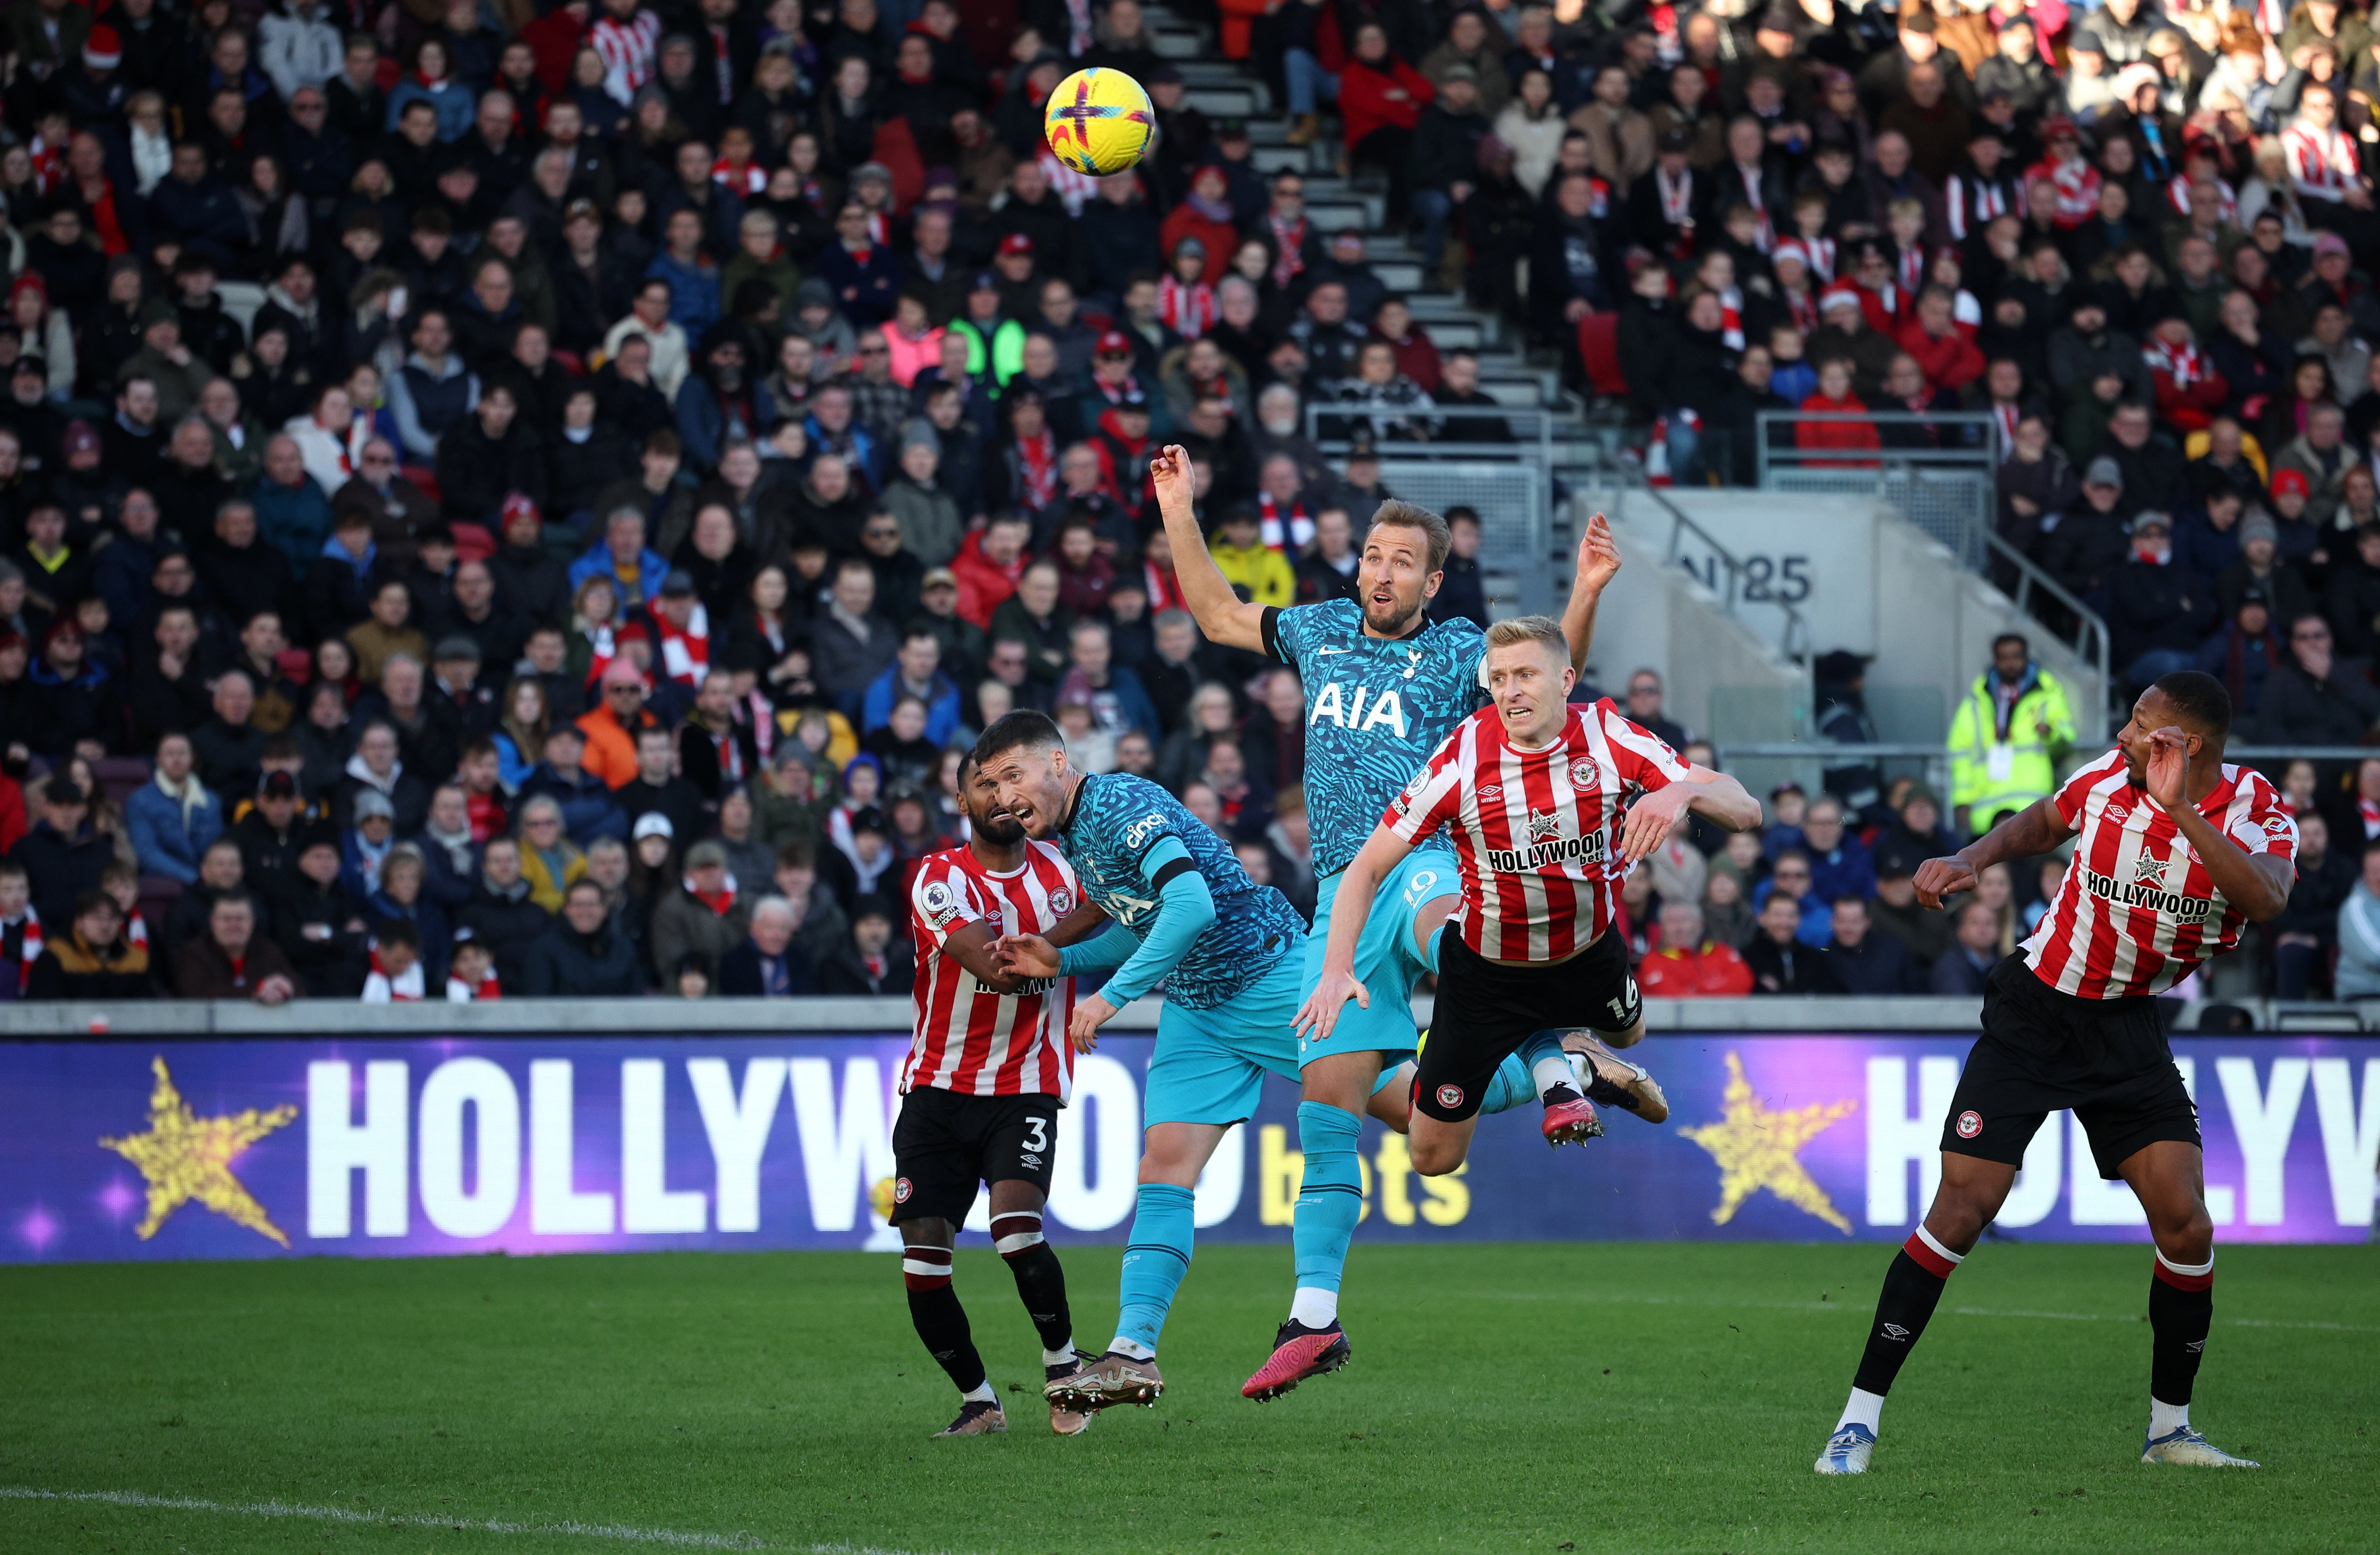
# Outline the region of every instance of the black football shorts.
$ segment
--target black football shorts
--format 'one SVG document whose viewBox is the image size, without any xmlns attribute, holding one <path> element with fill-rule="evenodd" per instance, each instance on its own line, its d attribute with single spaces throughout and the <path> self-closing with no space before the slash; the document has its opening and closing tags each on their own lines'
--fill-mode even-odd
<svg viewBox="0 0 2380 1555">
<path fill-rule="evenodd" d="M 890 1223 L 934 1217 L 962 1222 L 976 1202 L 979 1185 L 1014 1179 L 1032 1182 L 1046 1197 L 1050 1183 L 1057 1135 L 1058 1098 L 1045 1094 L 985 1096 L 965 1095 L 940 1088 L 919 1087 L 905 1096 L 892 1134 L 897 1172 Z"/>
<path fill-rule="evenodd" d="M 1499 1066 L 1536 1031 L 1584 1027 L 1611 1033 L 1625 1032 L 1641 1014 L 1641 994 L 1629 968 L 1624 938 L 1610 930 L 1584 951 L 1561 963 L 1512 966 L 1483 958 L 1451 930 L 1441 938 L 1439 983 L 1429 1029 L 1417 1054 L 1414 1109 L 1441 1122 L 1458 1122 L 1476 1114 Z"/>
<path fill-rule="evenodd" d="M 2027 1148 L 2049 1113 L 2070 1109 L 2082 1124 L 2100 1177 L 2118 1181 L 2121 1163 L 2148 1144 L 2168 1140 L 2201 1144 L 2198 1115 L 2170 1053 L 2152 997 L 2088 1001 L 2051 989 L 2030 969 L 2021 953 L 2003 959 L 1985 979 L 1982 1036 L 1970 1052 L 1945 1121 L 1940 1148 L 1946 1151 L 2021 1167 Z"/>
</svg>

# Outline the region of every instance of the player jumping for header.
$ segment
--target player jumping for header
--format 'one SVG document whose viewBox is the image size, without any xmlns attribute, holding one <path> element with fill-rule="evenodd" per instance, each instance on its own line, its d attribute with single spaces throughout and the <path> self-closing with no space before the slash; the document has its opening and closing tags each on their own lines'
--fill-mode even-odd
<svg viewBox="0 0 2380 1555">
<path fill-rule="evenodd" d="M 2244 923 L 2270 921 L 2285 909 L 2296 875 L 2297 826 L 2273 785 L 2255 771 L 2223 763 L 2231 704 L 2220 680 L 2184 671 L 2162 677 L 2139 698 L 2115 748 L 1958 854 L 1921 864 L 1914 885 L 1928 909 L 1975 887 L 1992 864 L 2046 855 L 2081 833 L 2054 902 L 2032 936 L 1986 978 L 1981 1027 L 1944 1119 L 1940 1184 L 1924 1220 L 1890 1264 L 1849 1401 L 1815 1469 L 1822 1475 L 1861 1475 L 1871 1463 L 1883 1401 L 1956 1269 L 2002 1208 L 2033 1137 L 2050 1112 L 2071 1109 L 2103 1178 L 2127 1182 L 2144 1210 L 2156 1249 L 2147 1305 L 2153 1341 L 2144 1463 L 2256 1467 L 2211 1445 L 2189 1423 L 2189 1403 L 2211 1325 L 2213 1254 L 2197 1116 L 2157 1017 L 2154 997 L 2238 942 Z"/>
<path fill-rule="evenodd" d="M 1483 1096 L 1500 1063 L 1536 1030 L 1573 1023 L 1579 1010 L 1592 1011 L 1597 1027 L 1631 1033 L 1641 1024 L 1641 998 L 1629 970 L 1624 938 L 1611 929 L 1626 873 L 1664 841 L 1689 808 L 1731 832 L 1758 825 L 1762 809 L 1734 778 L 1681 761 L 1662 740 L 1621 715 L 1608 698 L 1585 708 L 1566 701 L 1576 676 L 1560 626 L 1542 616 L 1500 621 L 1488 630 L 1485 677 L 1493 704 L 1463 721 L 1390 804 L 1339 882 L 1319 981 L 1297 1018 L 1310 1040 L 1329 1041 L 1348 999 L 1367 1009 L 1374 998 L 1357 973 L 1357 956 L 1376 892 L 1421 840 L 1450 827 L 1461 869 L 1462 902 L 1442 932 L 1438 1012 L 1416 1061 L 1409 1150 L 1415 1172 L 1435 1176 L 1456 1171 L 1466 1156 Z"/>
<path fill-rule="evenodd" d="M 1254 884 L 1226 843 L 1157 784 L 1127 773 L 1085 775 L 1068 763 L 1059 727 L 1041 712 L 1014 711 L 992 723 L 973 750 L 1000 803 L 1036 841 L 1052 841 L 1077 875 L 1085 898 L 1114 922 L 1104 934 L 1059 951 L 1039 935 L 1004 937 L 996 947 L 1004 964 L 1023 975 L 1048 978 L 1113 969 L 1103 988 L 1076 1002 L 1069 1028 L 1078 1051 L 1094 1047 L 1099 1027 L 1162 980 L 1168 990 L 1145 1083 L 1146 1136 L 1135 1209 L 1121 1273 L 1118 1330 L 1108 1353 L 1044 1386 L 1053 1407 L 1085 1411 L 1122 1403 L 1153 1403 L 1164 1386 L 1154 1358 L 1160 1330 L 1193 1254 L 1195 1184 L 1229 1128 L 1253 1115 L 1266 1070 L 1294 1079 L 1298 1059 L 1291 1025 L 1298 999 L 1303 921 L 1277 889 Z"/>
<path fill-rule="evenodd" d="M 1209 641 L 1263 653 L 1300 674 L 1306 713 L 1305 788 L 1321 892 L 1303 957 L 1302 993 L 1316 987 L 1333 910 L 1333 883 L 1389 802 L 1444 735 L 1483 704 L 1481 628 L 1467 619 L 1427 620 L 1451 541 L 1444 519 L 1414 504 L 1390 501 L 1374 514 L 1358 563 L 1358 599 L 1278 608 L 1241 601 L 1209 555 L 1193 505 L 1193 473 L 1184 449 L 1170 445 L 1154 459 L 1150 473 L 1185 601 Z M 1302 1185 L 1293 1214 L 1295 1283 L 1291 1314 L 1279 1329 L 1272 1355 L 1243 1388 L 1244 1396 L 1265 1401 L 1344 1364 L 1353 1352 L 1337 1316 L 1342 1266 L 1363 1207 L 1358 1147 L 1366 1111 L 1403 1131 L 1410 1087 L 1401 1068 L 1417 1046 L 1409 997 L 1422 975 L 1436 970 L 1435 932 L 1457 901 L 1455 860 L 1442 844 L 1431 844 L 1380 881 L 1357 956 L 1359 974 L 1382 995 L 1369 1010 L 1345 1020 L 1333 1039 L 1300 1043 Z M 1600 1132 L 1589 1096 L 1661 1120 L 1667 1108 L 1648 1075 L 1581 1032 L 1594 1082 L 1583 1086 L 1552 1031 L 1533 1036 L 1521 1056 L 1502 1067 L 1482 1110 L 1495 1112 L 1544 1097 L 1546 1137 L 1559 1145 Z M 1597 514 L 1583 538 L 1564 625 L 1569 662 L 1585 662 L 1599 597 L 1621 565 L 1607 523 Z M 1574 1011 L 1553 1025 L 1576 1026 Z"/>
<path fill-rule="evenodd" d="M 970 842 L 923 859 L 911 891 L 913 942 L 920 951 L 913 1046 L 900 1074 L 901 1108 L 892 1134 L 897 1176 L 890 1221 L 902 1232 L 904 1282 L 917 1334 L 962 1392 L 960 1415 L 939 1437 L 1003 1432 L 1006 1422 L 952 1283 L 954 1236 L 975 1203 L 979 1183 L 990 1184 L 990 1233 L 1042 1341 L 1045 1378 L 1077 1369 L 1062 1269 L 1042 1233 L 1042 1211 L 1051 1179 L 1059 1110 L 1069 1095 L 1074 1061 L 1067 1036 L 1070 983 L 1019 977 L 999 966 L 993 948 L 998 938 L 1019 929 L 1063 942 L 1101 928 L 1100 915 L 1082 909 L 1077 880 L 1056 848 L 1026 838 L 1015 820 L 993 801 L 990 784 L 970 762 L 959 773 L 958 798 L 970 825 Z M 1090 1416 L 1052 1406 L 1051 1427 L 1060 1435 L 1078 1434 Z"/>
</svg>

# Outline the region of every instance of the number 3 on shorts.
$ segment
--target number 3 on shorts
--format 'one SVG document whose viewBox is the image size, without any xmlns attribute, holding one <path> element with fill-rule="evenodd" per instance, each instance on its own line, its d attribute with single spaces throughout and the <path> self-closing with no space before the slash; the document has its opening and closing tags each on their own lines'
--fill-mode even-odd
<svg viewBox="0 0 2380 1555">
<path fill-rule="evenodd" d="M 1028 1118 L 1029 1129 L 1024 1144 L 1026 1149 L 1038 1153 L 1047 1149 L 1046 1119 L 1038 1115 Z"/>
</svg>

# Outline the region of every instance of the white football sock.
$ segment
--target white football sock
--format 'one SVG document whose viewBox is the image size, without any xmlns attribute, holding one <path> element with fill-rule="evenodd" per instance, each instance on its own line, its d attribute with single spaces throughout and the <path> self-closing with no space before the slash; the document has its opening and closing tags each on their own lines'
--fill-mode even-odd
<svg viewBox="0 0 2380 1555">
<path fill-rule="evenodd" d="M 1300 1287 L 1295 1290 L 1291 1315 L 1292 1320 L 1312 1329 L 1326 1328 L 1336 1319 L 1338 1292 L 1310 1287 Z"/>
<path fill-rule="evenodd" d="M 1836 1427 L 1838 1432 L 1849 1424 L 1858 1424 L 1866 1427 L 1872 1435 L 1877 1433 L 1881 1408 L 1886 1399 L 1884 1395 L 1854 1388 L 1851 1392 L 1848 1402 Z"/>
<path fill-rule="evenodd" d="M 1045 1367 L 1075 1364 L 1075 1355 L 1070 1338 L 1062 1348 L 1053 1351 L 1046 1349 L 1042 1351 L 1043 1363 Z"/>
<path fill-rule="evenodd" d="M 1541 1097 L 1557 1087 L 1565 1087 L 1584 1093 L 1576 1072 L 1565 1055 L 1551 1055 L 1537 1059 L 1532 1065 L 1532 1075 Z"/>
<path fill-rule="evenodd" d="M 981 1402 L 997 1403 L 996 1391 L 988 1379 L 973 1390 L 967 1391 L 963 1394 L 963 1402 Z"/>
<path fill-rule="evenodd" d="M 2189 1426 L 2189 1404 L 2169 1404 L 2153 1398 L 2149 1437 L 2153 1440 Z"/>
<path fill-rule="evenodd" d="M 1136 1360 L 1153 1360 L 1154 1351 L 1139 1342 L 1119 1335 L 1111 1342 L 1110 1353 L 1123 1355 Z"/>
</svg>

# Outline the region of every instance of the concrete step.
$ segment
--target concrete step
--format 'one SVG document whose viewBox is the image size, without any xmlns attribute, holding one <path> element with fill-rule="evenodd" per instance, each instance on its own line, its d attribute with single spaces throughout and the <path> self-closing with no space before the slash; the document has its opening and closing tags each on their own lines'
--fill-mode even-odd
<svg viewBox="0 0 2380 1555">
<path fill-rule="evenodd" d="M 1200 87 L 1228 87 L 1241 85 L 1248 79 L 1229 62 L 1208 57 L 1197 57 L 1179 60 L 1177 66 L 1186 86 Z"/>
<path fill-rule="evenodd" d="M 1198 58 L 1206 53 L 1206 44 L 1202 34 L 1194 28 L 1179 30 L 1155 30 L 1153 38 L 1155 52 L 1162 57 L 1184 63 Z"/>
<path fill-rule="evenodd" d="M 1212 117 L 1241 117 L 1252 119 L 1269 115 L 1271 110 L 1269 88 L 1261 81 L 1243 80 L 1234 84 L 1195 87 L 1185 91 L 1184 101 Z"/>
</svg>

